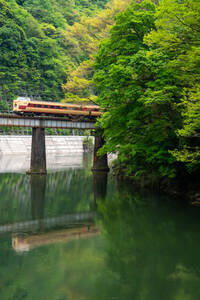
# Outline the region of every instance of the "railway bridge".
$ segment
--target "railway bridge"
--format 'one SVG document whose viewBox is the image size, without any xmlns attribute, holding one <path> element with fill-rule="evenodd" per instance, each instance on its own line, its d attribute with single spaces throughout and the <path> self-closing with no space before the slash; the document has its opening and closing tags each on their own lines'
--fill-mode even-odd
<svg viewBox="0 0 200 300">
<path fill-rule="evenodd" d="M 73 129 L 91 130 L 94 132 L 95 140 L 94 150 L 93 169 L 95 171 L 108 171 L 107 155 L 99 157 L 97 154 L 98 150 L 102 147 L 104 142 L 101 134 L 101 130 L 95 128 L 95 120 L 88 120 L 86 116 L 82 116 L 77 120 L 71 120 L 70 117 L 37 116 L 32 117 L 28 116 L 20 116 L 13 113 L 0 113 L 0 127 L 32 127 L 32 135 L 31 158 L 30 169 L 26 172 L 29 174 L 46 174 L 47 171 L 46 166 L 46 158 L 45 135 L 45 128 L 50 128 Z"/>
</svg>

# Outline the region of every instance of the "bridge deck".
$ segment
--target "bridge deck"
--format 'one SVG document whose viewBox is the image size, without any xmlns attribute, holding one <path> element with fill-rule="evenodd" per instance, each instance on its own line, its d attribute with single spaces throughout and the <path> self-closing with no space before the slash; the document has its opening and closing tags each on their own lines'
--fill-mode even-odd
<svg viewBox="0 0 200 300">
<path fill-rule="evenodd" d="M 89 120 L 84 120 L 84 118 L 81 119 L 83 120 L 76 121 L 72 121 L 68 118 L 50 117 L 37 116 L 37 117 L 18 116 L 14 114 L 4 114 L 0 113 L 0 126 L 13 127 L 25 127 L 46 128 L 52 128 L 73 129 L 94 129 L 95 120 L 87 121 Z"/>
</svg>

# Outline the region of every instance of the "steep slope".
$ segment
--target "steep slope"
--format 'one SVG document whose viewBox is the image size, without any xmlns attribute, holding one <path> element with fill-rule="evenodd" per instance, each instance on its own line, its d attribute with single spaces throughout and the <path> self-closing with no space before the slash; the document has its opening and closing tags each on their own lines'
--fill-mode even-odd
<svg viewBox="0 0 200 300">
<path fill-rule="evenodd" d="M 82 15 L 93 15 L 103 8 L 107 0 L 91 1 L 79 1 L 47 0 L 43 1 L 37 0 L 7 0 L 0 0 L 0 82 L 0 108 L 8 108 L 11 104 L 13 98 L 19 95 L 25 95 L 42 99 L 57 100 L 62 99 L 64 95 L 61 86 L 66 80 L 68 68 L 75 63 L 71 60 L 70 50 L 66 42 L 65 34 L 66 26 L 72 24 L 76 21 L 80 20 Z"/>
</svg>

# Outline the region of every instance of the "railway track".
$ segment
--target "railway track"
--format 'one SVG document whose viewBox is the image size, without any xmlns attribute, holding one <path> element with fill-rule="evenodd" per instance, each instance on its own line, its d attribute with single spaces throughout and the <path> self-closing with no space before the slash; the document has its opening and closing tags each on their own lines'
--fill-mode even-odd
<svg viewBox="0 0 200 300">
<path fill-rule="evenodd" d="M 95 123 L 96 121 L 96 117 L 78 116 L 62 116 L 64 117 L 58 116 L 53 116 L 35 115 L 35 116 L 23 114 L 21 115 L 16 115 L 18 114 L 11 112 L 13 111 L 0 111 L 0 117 L 4 117 L 12 119 L 19 119 L 24 118 L 22 119 L 26 119 L 49 120 L 61 121 L 80 122 L 88 122 Z"/>
</svg>

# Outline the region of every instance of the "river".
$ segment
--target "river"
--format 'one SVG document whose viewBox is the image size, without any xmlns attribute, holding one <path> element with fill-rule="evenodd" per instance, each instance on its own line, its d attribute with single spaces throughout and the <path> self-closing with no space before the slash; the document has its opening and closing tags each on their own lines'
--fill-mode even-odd
<svg viewBox="0 0 200 300">
<path fill-rule="evenodd" d="M 110 300 L 114 299 L 125 300 L 200 300 L 200 208 L 186 204 L 182 199 L 174 200 L 162 195 L 142 190 L 139 191 L 129 184 L 117 183 L 111 176 L 104 173 L 92 174 L 91 169 L 92 159 L 91 155 L 85 155 L 81 166 L 50 171 L 47 176 L 28 176 L 23 173 L 0 173 L 0 300 Z"/>
</svg>

